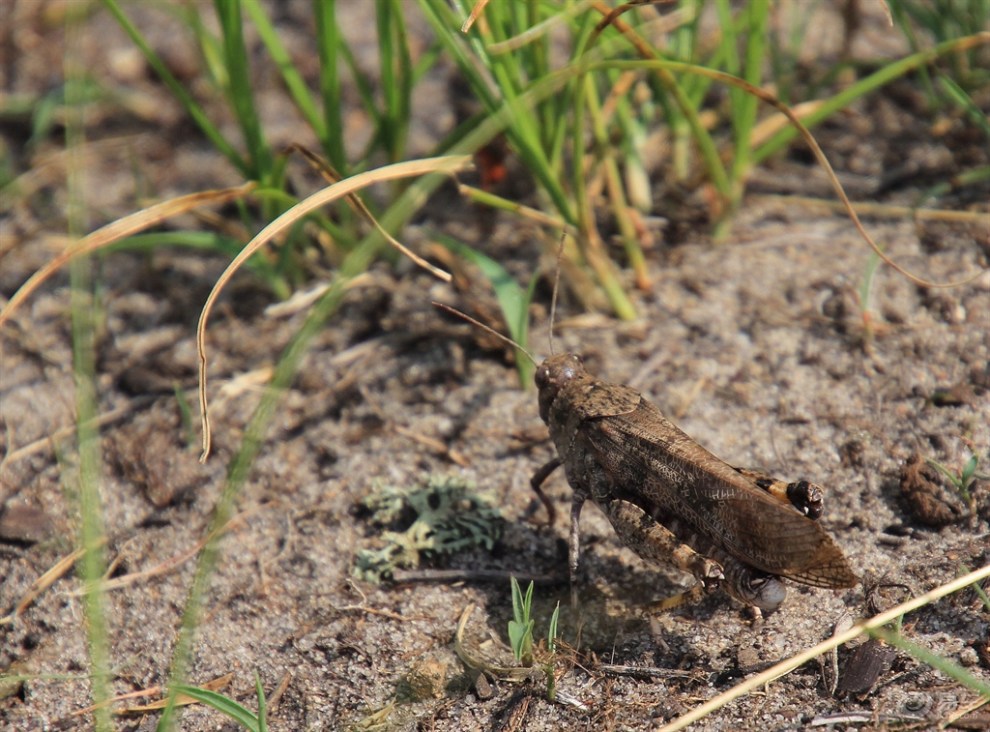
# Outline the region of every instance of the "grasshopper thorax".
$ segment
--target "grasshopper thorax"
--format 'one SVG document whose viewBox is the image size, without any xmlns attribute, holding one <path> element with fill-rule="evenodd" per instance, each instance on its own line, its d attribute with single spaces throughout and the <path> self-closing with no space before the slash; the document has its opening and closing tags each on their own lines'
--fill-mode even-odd
<svg viewBox="0 0 990 732">
<path fill-rule="evenodd" d="M 548 424 L 550 408 L 561 388 L 566 384 L 582 377 L 587 377 L 587 373 L 580 358 L 572 353 L 562 353 L 550 356 L 543 361 L 537 369 L 535 375 L 535 382 L 539 392 L 539 407 L 541 419 Z"/>
</svg>

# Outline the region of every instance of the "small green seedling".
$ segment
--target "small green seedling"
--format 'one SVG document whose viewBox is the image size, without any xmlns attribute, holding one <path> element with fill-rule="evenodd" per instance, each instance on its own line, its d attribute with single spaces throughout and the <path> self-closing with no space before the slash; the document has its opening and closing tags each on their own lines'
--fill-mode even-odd
<svg viewBox="0 0 990 732">
<path fill-rule="evenodd" d="M 932 459 L 926 459 L 928 464 L 943 474 L 952 484 L 968 504 L 972 507 L 972 498 L 970 490 L 974 482 L 979 479 L 985 480 L 990 478 L 987 474 L 976 472 L 979 460 L 975 452 L 965 464 L 958 475 L 954 474 L 949 468 Z"/>
<path fill-rule="evenodd" d="M 512 650 L 516 660 L 528 667 L 533 665 L 533 631 L 535 622 L 531 617 L 532 596 L 534 587 L 533 581 L 530 582 L 525 595 L 522 594 L 519 584 L 515 577 L 510 577 L 513 611 L 513 619 L 508 622 L 508 634 Z"/>
<path fill-rule="evenodd" d="M 550 620 L 547 637 L 548 649 L 550 653 L 549 657 L 544 666 L 544 669 L 547 681 L 547 697 L 550 702 L 554 701 L 556 696 L 556 687 L 553 663 L 557 647 L 558 629 L 560 605 L 558 601 Z"/>
<path fill-rule="evenodd" d="M 513 609 L 513 619 L 508 622 L 508 635 L 514 656 L 523 666 L 528 667 L 534 665 L 533 644 L 533 633 L 535 622 L 531 616 L 534 583 L 530 582 L 525 593 L 522 592 L 519 584 L 515 577 L 510 577 Z M 554 669 L 554 663 L 557 646 L 560 606 L 558 602 L 550 618 L 547 636 L 547 648 L 549 652 L 541 664 L 547 683 L 547 698 L 552 702 L 556 696 L 556 687 Z"/>
</svg>

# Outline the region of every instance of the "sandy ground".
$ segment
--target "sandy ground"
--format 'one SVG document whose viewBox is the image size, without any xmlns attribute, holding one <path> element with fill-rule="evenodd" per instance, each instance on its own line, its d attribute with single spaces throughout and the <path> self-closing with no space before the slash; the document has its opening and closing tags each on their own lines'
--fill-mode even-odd
<svg viewBox="0 0 990 732">
<path fill-rule="evenodd" d="M 233 674 L 223 692 L 253 708 L 253 671 L 276 700 L 269 713 L 272 729 L 651 729 L 750 675 L 827 637 L 837 622 L 864 617 L 990 562 L 990 487 L 978 480 L 970 506 L 913 455 L 959 470 L 974 452 L 989 471 L 990 235 L 987 225 L 871 218 L 866 225 L 898 263 L 936 283 L 984 274 L 951 290 L 920 287 L 887 267 L 878 271 L 870 300 L 871 331 L 866 332 L 857 293 L 871 255 L 846 218 L 774 195 L 754 194 L 746 201 L 729 242 L 714 246 L 699 229 L 652 253 L 653 290 L 635 295 L 641 316 L 630 324 L 580 313 L 565 291 L 556 347 L 584 354 L 590 369 L 610 381 L 633 384 L 699 442 L 734 465 L 757 466 L 788 480 L 808 478 L 827 489 L 824 523 L 863 580 L 854 589 L 828 592 L 790 583 L 782 610 L 761 620 L 721 592 L 664 615 L 644 609 L 691 584 L 677 571 L 646 564 L 620 545 L 604 516 L 591 507 L 583 515 L 579 650 L 560 653 L 558 690 L 580 706 L 547 702 L 538 683 L 474 682 L 452 650 L 458 618 L 472 604 L 466 639 L 474 648 L 488 635 L 504 640 L 511 611 L 508 575 L 536 576 L 537 637 L 559 599 L 563 640 L 574 644 L 578 617 L 567 605 L 566 558 L 568 487 L 560 474 L 546 484 L 559 515 L 551 528 L 528 486 L 532 472 L 553 456 L 532 388 L 521 390 L 505 357 L 479 347 L 472 330 L 438 315 L 430 299 L 470 305 L 469 299 L 406 266 L 376 266 L 317 338 L 292 388 L 286 393 L 236 509 L 196 639 L 190 677 L 195 684 Z M 163 684 L 195 563 L 228 464 L 272 366 L 304 315 L 271 313 L 272 298 L 250 277 L 240 278 L 209 327 L 215 454 L 202 466 L 182 424 L 175 388 L 195 401 L 195 320 L 224 260 L 163 249 L 147 255 L 115 254 L 100 261 L 104 317 L 96 353 L 104 469 L 101 484 L 112 576 L 129 581 L 107 595 L 115 694 Z M 0 413 L 6 441 L 0 471 L 0 612 L 9 613 L 40 575 L 75 549 L 74 497 L 61 478 L 77 461 L 65 433 L 74 424 L 67 279 L 62 275 L 33 297 L 0 334 Z M 837 714 L 842 728 L 907 721 L 931 726 L 977 698 L 975 693 L 903 653 L 890 652 L 875 684 L 858 690 L 849 673 L 855 650 L 847 646 L 838 654 L 839 690 L 816 662 L 717 712 L 696 729 L 799 729 Z M 359 507 L 382 484 L 411 488 L 433 476 L 465 479 L 502 512 L 503 533 L 491 551 L 475 549 L 427 561 L 422 568 L 460 571 L 377 585 L 352 579 L 355 552 L 380 546 L 381 534 Z M 79 582 L 69 573 L 0 629 L 0 670 L 31 677 L 3 689 L 0 726 L 7 729 L 89 728 L 89 718 L 69 716 L 90 702 Z M 94 226 L 134 208 L 133 160 L 159 196 L 240 182 L 177 122 L 161 127 L 133 113 L 93 145 L 85 172 Z M 868 189 L 897 161 L 917 171 L 911 184 L 883 192 L 883 202 L 909 202 L 926 178 L 966 154 L 966 135 L 937 135 L 893 96 L 857 106 L 822 141 L 847 179 Z M 64 161 L 54 144 L 32 159 L 11 158 L 35 171 L 33 194 L 4 206 L 0 293 L 5 299 L 60 246 L 51 236 L 65 231 Z M 403 238 L 425 248 L 433 231 L 452 231 L 505 263 L 523 281 L 535 267 L 551 268 L 538 232 L 507 218 L 479 225 L 477 211 L 447 192 Z M 904 635 L 990 682 L 990 609 L 969 589 L 905 617 Z M 799 162 L 782 162 L 756 184 L 763 190 L 796 179 L 819 186 L 820 174 Z M 191 706 L 182 716 L 183 730 L 233 728 L 213 711 Z M 533 348 L 546 352 L 548 284 L 542 284 L 534 308 Z M 97 19 L 101 49 L 126 75 L 126 44 Z M 157 716 L 119 717 L 119 729 L 152 729 Z M 16 151 L 24 129 L 9 121 L 2 127 L 8 151 Z M 943 204 L 986 211 L 986 197 Z M 986 711 L 969 716 L 970 729 L 990 726 Z M 623 675 L 603 664 L 639 667 L 638 675 Z M 134 104 L 151 81 L 134 78 Z"/>
</svg>

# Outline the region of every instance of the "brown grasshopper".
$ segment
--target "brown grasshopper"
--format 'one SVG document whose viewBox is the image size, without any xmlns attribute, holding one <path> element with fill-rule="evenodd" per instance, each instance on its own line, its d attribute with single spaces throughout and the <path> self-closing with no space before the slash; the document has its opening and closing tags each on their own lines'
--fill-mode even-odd
<svg viewBox="0 0 990 732">
<path fill-rule="evenodd" d="M 666 418 L 658 408 L 629 387 L 606 382 L 589 375 L 577 355 L 567 353 L 550 356 L 538 367 L 535 378 L 539 393 L 540 416 L 547 425 L 559 455 L 534 474 L 532 485 L 547 506 L 540 484 L 562 464 L 572 491 L 569 569 L 574 578 L 579 556 L 578 526 L 581 509 L 589 498 L 605 513 L 620 539 L 644 559 L 672 563 L 693 574 L 706 588 L 724 579 L 728 593 L 769 613 L 778 608 L 787 592 L 779 577 L 823 588 L 851 587 L 858 581 L 839 547 L 816 520 L 822 513 L 822 489 L 806 481 L 785 484 L 757 473 L 731 467 L 698 444 Z"/>
<path fill-rule="evenodd" d="M 777 610 L 787 594 L 780 577 L 825 589 L 855 586 L 857 579 L 841 550 L 817 521 L 823 510 L 822 488 L 805 480 L 787 484 L 754 471 L 734 468 L 713 455 L 673 424 L 658 409 L 630 387 L 605 382 L 589 374 L 576 354 L 564 353 L 548 357 L 536 370 L 540 416 L 548 427 L 558 455 L 534 474 L 531 484 L 553 519 L 554 509 L 540 487 L 547 477 L 562 464 L 573 492 L 569 544 L 569 569 L 573 589 L 579 558 L 579 518 L 584 503 L 590 499 L 605 513 L 621 541 L 645 559 L 674 565 L 693 574 L 707 590 L 723 582 L 730 595 L 767 613 Z M 504 338 L 486 326 L 443 304 L 433 304 Z M 505 340 L 533 359 L 530 354 L 509 339 Z"/>
</svg>

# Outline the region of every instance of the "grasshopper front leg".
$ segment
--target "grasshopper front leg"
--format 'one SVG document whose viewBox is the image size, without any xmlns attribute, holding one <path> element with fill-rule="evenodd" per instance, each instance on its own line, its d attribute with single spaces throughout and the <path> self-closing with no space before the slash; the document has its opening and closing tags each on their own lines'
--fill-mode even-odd
<svg viewBox="0 0 990 732">
<path fill-rule="evenodd" d="M 556 469 L 562 465 L 562 461 L 559 457 L 555 457 L 535 472 L 531 478 L 531 486 L 548 514 L 547 525 L 552 526 L 554 522 L 556 514 L 555 508 L 552 502 L 542 490 L 542 485 L 546 480 Z"/>
</svg>

